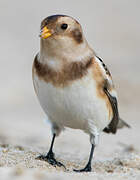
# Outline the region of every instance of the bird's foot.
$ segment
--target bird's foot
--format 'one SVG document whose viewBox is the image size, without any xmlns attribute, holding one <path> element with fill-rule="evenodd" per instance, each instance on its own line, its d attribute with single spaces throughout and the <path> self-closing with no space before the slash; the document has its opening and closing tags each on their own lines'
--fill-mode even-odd
<svg viewBox="0 0 140 180">
<path fill-rule="evenodd" d="M 92 168 L 91 170 L 91 165 L 89 164 L 87 164 L 85 168 L 79 170 L 73 169 L 73 171 L 78 172 L 91 172 Z"/>
<path fill-rule="evenodd" d="M 60 167 L 64 167 L 66 170 L 66 168 L 61 162 L 57 161 L 54 157 L 54 153 L 52 152 L 48 152 L 48 154 L 46 155 L 41 155 L 36 158 L 36 159 L 46 161 L 50 164 L 55 167 L 57 166 Z"/>
</svg>

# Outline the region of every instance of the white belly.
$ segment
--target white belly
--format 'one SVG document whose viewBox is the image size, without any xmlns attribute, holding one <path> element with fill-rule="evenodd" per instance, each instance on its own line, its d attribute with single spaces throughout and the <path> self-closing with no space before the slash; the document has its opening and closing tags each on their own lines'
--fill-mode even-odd
<svg viewBox="0 0 140 180">
<path fill-rule="evenodd" d="M 39 79 L 38 78 L 35 74 L 33 79 L 36 92 L 40 103 L 43 109 L 48 116 L 50 121 L 55 123 L 59 125 L 61 127 L 68 127 L 76 129 L 81 129 L 87 132 L 89 132 L 92 127 L 92 125 L 97 127 L 100 130 L 104 129 L 109 123 L 110 122 L 109 115 L 106 104 L 103 99 L 100 99 L 96 94 L 96 87 L 95 83 L 92 78 L 92 74 L 89 73 L 88 76 L 84 77 L 83 79 L 74 81 L 72 84 L 67 87 L 63 88 L 57 88 L 55 87 L 51 84 Z"/>
</svg>

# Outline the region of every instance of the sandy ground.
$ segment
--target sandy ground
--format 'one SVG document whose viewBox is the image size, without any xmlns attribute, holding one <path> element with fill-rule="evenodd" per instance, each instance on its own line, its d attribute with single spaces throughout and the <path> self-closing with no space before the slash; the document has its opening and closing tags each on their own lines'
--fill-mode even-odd
<svg viewBox="0 0 140 180">
<path fill-rule="evenodd" d="M 73 168 L 80 168 L 84 165 L 86 161 L 79 159 L 72 160 L 71 161 L 72 157 L 71 153 L 65 155 L 65 158 L 58 155 L 58 160 L 62 162 L 66 165 L 67 169 L 56 167 L 56 168 L 51 166 L 47 163 L 43 161 L 37 160 L 36 161 L 36 157 L 40 154 L 32 149 L 31 149 L 20 146 L 12 146 L 5 144 L 1 144 L 0 149 L 1 147 L 0 156 L 1 154 L 0 165 L 0 175 L 1 179 L 9 180 L 10 179 L 33 179 L 40 180 L 51 179 L 55 180 L 60 179 L 72 179 L 70 178 L 76 179 L 80 178 L 85 179 L 111 179 L 109 180 L 118 179 L 135 179 L 139 180 L 140 176 L 140 157 L 135 151 L 132 147 L 127 147 L 122 155 L 119 154 L 115 156 L 117 157 L 101 160 L 97 160 L 92 163 L 93 169 L 92 173 L 83 173 L 77 174 L 73 172 Z"/>
<path fill-rule="evenodd" d="M 140 179 L 140 123 L 139 119 L 140 115 L 140 73 L 139 69 L 140 63 L 140 57 L 139 53 L 140 43 L 140 20 L 140 13 L 139 9 L 140 5 L 140 0 L 134 0 L 133 1 L 123 0 L 111 1 L 113 0 L 76 1 L 72 0 L 67 2 L 63 0 L 50 2 L 46 0 L 36 1 L 0 0 L 0 20 L 1 24 L 0 33 L 1 64 L 0 69 L 0 146 L 0 180 L 11 180 L 15 179 L 32 180 L 32 179 L 39 180 L 79 179 L 84 180 L 92 179 L 102 180 L 106 179 L 111 180 Z M 58 13 L 62 13 L 76 17 L 81 22 L 86 36 L 89 42 L 96 52 L 102 57 L 112 73 L 118 93 L 119 99 L 119 108 L 121 117 L 127 121 L 133 128 L 121 130 L 115 135 L 102 134 L 100 140 L 99 146 L 96 148 L 92 165 L 93 169 L 92 173 L 85 173 L 79 174 L 72 172 L 73 168 L 80 168 L 84 166 L 87 161 L 90 149 L 89 137 L 81 131 L 69 129 L 62 133 L 60 137 L 56 139 L 54 150 L 56 154 L 56 158 L 61 161 L 66 165 L 67 169 L 51 167 L 48 163 L 34 159 L 40 154 L 47 152 L 49 148 L 51 140 L 51 136 L 50 125 L 45 122 L 46 117 L 40 107 L 34 92 L 32 84 L 31 70 L 33 58 L 39 49 L 39 37 L 38 39 L 39 26 L 41 19 L 49 15 Z"/>
</svg>

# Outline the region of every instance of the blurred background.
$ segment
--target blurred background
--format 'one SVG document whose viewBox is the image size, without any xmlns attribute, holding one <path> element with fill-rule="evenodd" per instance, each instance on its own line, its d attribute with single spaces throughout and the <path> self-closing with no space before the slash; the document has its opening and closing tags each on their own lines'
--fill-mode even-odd
<svg viewBox="0 0 140 180">
<path fill-rule="evenodd" d="M 64 0 L 55 1 L 41 0 L 29 0 L 20 1 L 18 0 L 0 0 L 0 50 L 1 54 L 0 77 L 0 143 L 16 144 L 26 146 L 32 148 L 36 151 L 41 152 L 45 152 L 49 147 L 51 136 L 50 125 L 45 122 L 45 115 L 39 104 L 34 91 L 32 83 L 32 65 L 34 57 L 39 50 L 39 37 L 38 37 L 41 20 L 49 15 L 58 14 L 64 14 L 69 15 L 77 19 L 83 27 L 84 32 L 87 39 L 90 44 L 107 65 L 111 72 L 118 92 L 119 102 L 119 109 L 121 117 L 131 125 L 132 129 L 126 129 L 118 131 L 117 135 L 102 135 L 97 149 L 95 158 L 98 159 L 111 156 L 118 152 L 122 152 L 124 147 L 131 146 L 139 150 L 140 148 L 140 135 L 139 131 L 140 125 L 140 45 L 140 0 L 135 0 L 131 1 L 125 0 L 119 0 L 115 1 L 109 0 L 94 0 L 90 1 L 72 0 L 68 1 Z M 74 158 L 81 156 L 86 157 L 89 153 L 89 137 L 81 131 L 67 129 L 56 141 L 55 150 L 59 155 L 59 151 L 64 154 L 71 153 Z"/>
</svg>

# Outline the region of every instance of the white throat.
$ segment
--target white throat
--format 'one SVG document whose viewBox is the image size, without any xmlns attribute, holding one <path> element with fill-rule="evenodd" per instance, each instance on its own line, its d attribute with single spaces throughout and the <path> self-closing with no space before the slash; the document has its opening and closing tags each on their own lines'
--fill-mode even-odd
<svg viewBox="0 0 140 180">
<path fill-rule="evenodd" d="M 66 48 L 66 49 L 61 47 L 55 48 L 49 48 L 49 44 L 44 47 L 44 44 L 41 44 L 40 49 L 39 57 L 39 61 L 44 64 L 47 64 L 49 67 L 54 69 L 55 70 L 60 70 L 64 64 L 68 63 L 73 62 L 85 61 L 95 55 L 93 51 L 89 46 L 85 40 L 85 42 L 81 44 L 71 48 Z"/>
</svg>

